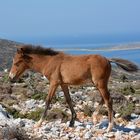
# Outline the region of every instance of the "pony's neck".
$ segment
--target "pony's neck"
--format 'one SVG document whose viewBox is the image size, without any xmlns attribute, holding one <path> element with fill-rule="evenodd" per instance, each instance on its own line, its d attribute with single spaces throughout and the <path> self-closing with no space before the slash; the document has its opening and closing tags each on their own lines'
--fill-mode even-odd
<svg viewBox="0 0 140 140">
<path fill-rule="evenodd" d="M 50 57 L 51 56 L 37 55 L 32 55 L 31 58 L 32 56 L 32 60 L 30 64 L 29 63 L 29 68 L 44 75 L 44 71 L 49 61 Z"/>
</svg>

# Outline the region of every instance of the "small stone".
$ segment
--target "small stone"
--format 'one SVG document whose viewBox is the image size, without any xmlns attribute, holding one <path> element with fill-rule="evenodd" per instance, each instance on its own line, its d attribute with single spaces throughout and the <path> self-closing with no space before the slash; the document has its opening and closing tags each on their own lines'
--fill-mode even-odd
<svg viewBox="0 0 140 140">
<path fill-rule="evenodd" d="M 6 112 L 4 108 L 0 105 L 0 120 L 4 120 L 2 119 L 6 120 L 10 118 L 9 114 Z"/>
<path fill-rule="evenodd" d="M 57 93 L 57 96 L 60 97 L 64 97 L 64 93 L 61 91 Z"/>
<path fill-rule="evenodd" d="M 88 132 L 85 133 L 84 138 L 86 139 L 90 139 L 92 137 L 92 133 L 88 131 Z"/>
<path fill-rule="evenodd" d="M 13 105 L 12 107 L 17 110 L 21 110 L 22 109 L 18 106 L 20 105 L 15 104 L 17 105 Z"/>
<path fill-rule="evenodd" d="M 21 126 L 19 127 L 24 127 L 25 126 L 25 122 L 22 120 L 20 119 L 22 118 L 17 118 L 19 119 L 16 119 L 13 121 L 15 124 Z"/>
<path fill-rule="evenodd" d="M 82 126 L 77 126 L 75 130 L 76 131 L 78 132 L 86 128 Z"/>
<path fill-rule="evenodd" d="M 117 131 L 115 134 L 115 140 L 121 140 L 122 138 L 122 132 L 121 131 Z"/>
<path fill-rule="evenodd" d="M 69 137 L 70 139 L 75 137 L 75 135 L 74 134 L 70 134 Z"/>
<path fill-rule="evenodd" d="M 115 118 L 119 118 L 120 117 L 120 113 L 116 113 L 115 116 Z"/>
<path fill-rule="evenodd" d="M 140 140 L 140 134 L 137 135 L 132 139 L 136 140 Z"/>
<path fill-rule="evenodd" d="M 99 105 L 99 103 L 97 102 L 94 103 L 94 108 L 97 108 Z"/>
<path fill-rule="evenodd" d="M 83 126 L 83 123 L 76 121 L 75 122 L 74 126 L 77 126 L 75 127 L 79 126 Z"/>
<path fill-rule="evenodd" d="M 131 116 L 133 118 L 138 118 L 140 116 L 134 113 L 132 113 Z"/>
<path fill-rule="evenodd" d="M 108 125 L 108 120 L 105 119 L 104 121 L 103 119 L 99 126 L 100 129 L 104 129 L 102 128 L 106 129 Z"/>
<path fill-rule="evenodd" d="M 132 124 L 128 124 L 126 127 L 130 129 L 134 130 L 138 127 L 134 124 L 130 125 Z"/>
<path fill-rule="evenodd" d="M 94 137 L 93 140 L 108 140 L 106 138 L 99 136 L 98 137 Z"/>
<path fill-rule="evenodd" d="M 93 106 L 93 101 L 88 101 L 88 106 Z"/>
<path fill-rule="evenodd" d="M 59 128 L 57 127 L 52 127 L 51 130 L 53 132 L 59 131 Z"/>
<path fill-rule="evenodd" d="M 87 130 L 88 129 L 91 129 L 92 126 L 90 125 L 86 125 Z"/>
<path fill-rule="evenodd" d="M 30 109 L 34 108 L 35 106 L 36 100 L 32 99 L 25 102 L 27 108 Z"/>
<path fill-rule="evenodd" d="M 49 126 L 47 126 L 43 129 L 46 131 L 50 131 L 51 129 L 51 127 Z"/>
<path fill-rule="evenodd" d="M 106 133 L 103 135 L 109 138 L 111 138 L 115 137 L 114 132 L 109 132 L 111 133 Z"/>
<path fill-rule="evenodd" d="M 130 131 L 129 134 L 130 136 L 134 136 L 135 134 L 135 132 L 134 131 Z"/>
<path fill-rule="evenodd" d="M 63 120 L 59 119 L 55 121 L 55 124 L 60 125 L 62 121 Z"/>
</svg>

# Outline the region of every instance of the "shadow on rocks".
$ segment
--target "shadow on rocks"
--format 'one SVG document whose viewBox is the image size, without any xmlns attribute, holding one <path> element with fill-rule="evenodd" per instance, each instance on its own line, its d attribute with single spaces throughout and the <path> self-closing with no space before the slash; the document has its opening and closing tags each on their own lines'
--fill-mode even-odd
<svg viewBox="0 0 140 140">
<path fill-rule="evenodd" d="M 29 136 L 25 133 L 24 129 L 16 127 L 12 127 L 8 125 L 6 126 L 5 126 L 1 128 L 0 129 L 0 138 L 1 140 L 4 139 L 9 140 L 13 139 L 20 140 L 30 140 Z"/>
</svg>

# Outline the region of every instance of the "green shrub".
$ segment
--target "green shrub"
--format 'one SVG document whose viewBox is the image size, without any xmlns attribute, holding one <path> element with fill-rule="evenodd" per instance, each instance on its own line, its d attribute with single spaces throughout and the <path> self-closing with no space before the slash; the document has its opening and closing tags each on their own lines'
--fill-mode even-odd
<svg viewBox="0 0 140 140">
<path fill-rule="evenodd" d="M 120 76 L 120 80 L 123 82 L 126 82 L 128 79 L 124 74 Z"/>
<path fill-rule="evenodd" d="M 39 107 L 36 111 L 32 111 L 28 113 L 24 114 L 20 113 L 20 112 L 13 108 L 8 108 L 6 109 L 8 113 L 9 111 L 9 114 L 13 116 L 13 118 L 23 118 L 32 119 L 36 121 L 39 120 L 42 113 L 44 109 L 40 108 Z"/>
<path fill-rule="evenodd" d="M 43 108 L 39 108 L 35 111 L 31 111 L 30 113 L 25 114 L 25 118 L 32 119 L 36 121 L 38 121 L 39 120 L 41 115 L 44 110 Z"/>
<path fill-rule="evenodd" d="M 2 78 L 2 80 L 5 84 L 6 83 L 9 81 L 8 74 L 4 74 Z"/>
<path fill-rule="evenodd" d="M 47 95 L 45 93 L 41 93 L 37 92 L 39 93 L 34 93 L 31 97 L 32 99 L 39 100 L 45 100 L 45 99 Z"/>
<path fill-rule="evenodd" d="M 120 113 L 121 117 L 122 117 L 126 119 L 131 115 L 131 112 L 132 114 L 135 108 L 134 104 L 133 103 L 129 103 L 128 105 L 124 107 L 124 106 L 120 108 L 118 112 Z"/>
<path fill-rule="evenodd" d="M 91 117 L 93 112 L 93 108 L 87 105 L 85 105 L 83 109 L 85 115 L 90 116 Z"/>
<path fill-rule="evenodd" d="M 135 94 L 133 93 L 135 93 L 135 89 L 130 85 L 127 85 L 129 86 L 125 86 L 122 90 L 121 88 L 121 92 L 125 95 Z"/>
</svg>

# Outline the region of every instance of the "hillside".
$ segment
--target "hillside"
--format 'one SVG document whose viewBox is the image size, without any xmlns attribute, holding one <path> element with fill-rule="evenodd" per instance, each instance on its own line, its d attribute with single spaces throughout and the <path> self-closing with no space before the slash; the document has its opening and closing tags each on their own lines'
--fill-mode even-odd
<svg viewBox="0 0 140 140">
<path fill-rule="evenodd" d="M 71 115 L 71 113 L 63 94 L 62 90 L 59 86 L 53 99 L 49 110 L 46 119 L 40 128 L 35 128 L 34 125 L 39 119 L 45 107 L 45 98 L 47 97 L 49 88 L 49 81 L 40 74 L 29 71 L 16 81 L 16 83 L 11 83 L 8 78 L 9 72 L 4 71 L 0 71 L 0 140 L 5 139 L 9 140 L 13 139 L 22 140 L 60 140 L 60 139 L 64 140 L 75 139 L 79 140 L 102 139 L 131 139 L 135 140 L 139 139 L 140 135 L 140 79 L 140 72 L 130 74 L 120 70 L 119 70 L 115 65 L 112 69 L 112 73 L 108 85 L 111 96 L 113 100 L 114 120 L 115 124 L 112 132 L 107 133 L 106 130 L 108 123 L 108 115 L 107 108 L 104 106 L 101 108 L 97 118 L 97 123 L 94 123 L 93 120 L 94 116 L 92 116 L 97 106 L 101 99 L 99 92 L 96 87 L 91 84 L 84 85 L 80 86 L 69 86 L 70 95 L 73 101 L 74 107 L 77 114 L 77 118 L 75 124 L 73 128 L 69 127 L 69 123 Z M 21 44 L 16 42 L 0 39 L 0 66 L 1 70 L 9 67 L 12 63 L 12 58 L 16 50 L 15 46 Z"/>
<path fill-rule="evenodd" d="M 16 42 L 4 39 L 0 39 L 0 70 L 2 70 L 6 68 L 9 68 L 11 66 L 12 58 L 16 50 L 16 47 L 14 46 L 21 44 L 21 43 Z"/>
</svg>

